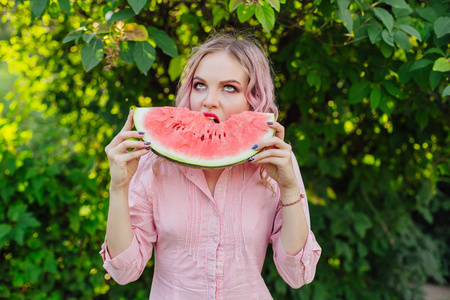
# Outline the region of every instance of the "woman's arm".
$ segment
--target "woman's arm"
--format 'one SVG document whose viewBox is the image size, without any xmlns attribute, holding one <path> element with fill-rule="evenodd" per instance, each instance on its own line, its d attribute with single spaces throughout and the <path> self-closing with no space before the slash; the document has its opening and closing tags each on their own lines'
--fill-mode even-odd
<svg viewBox="0 0 450 300">
<path fill-rule="evenodd" d="M 282 206 L 282 217 L 281 240 L 283 247 L 287 255 L 295 255 L 301 251 L 304 247 L 308 236 L 309 230 L 305 215 L 301 201 L 289 206 Z M 283 204 L 290 204 L 300 199 L 300 188 L 295 188 L 290 190 L 281 190 L 281 195 L 280 199 Z"/>
<path fill-rule="evenodd" d="M 263 140 L 257 145 L 256 150 L 265 149 L 253 157 L 248 161 L 255 163 L 263 164 L 269 175 L 278 183 L 280 190 L 280 200 L 282 204 L 288 204 L 297 201 L 301 196 L 300 186 L 294 170 L 292 158 L 292 147 L 284 141 L 284 127 L 277 122 L 267 125 L 275 130 L 275 136 Z M 309 230 L 304 211 L 300 200 L 297 203 L 289 206 L 283 206 L 282 210 L 282 220 L 281 239 L 283 247 L 287 254 L 294 255 L 298 253 L 305 245 Z"/>
<path fill-rule="evenodd" d="M 124 251 L 130 246 L 133 239 L 133 233 L 131 224 L 128 200 L 128 189 L 115 189 L 114 187 L 110 187 L 110 198 L 106 234 L 107 248 L 111 258 L 113 258 Z"/>
<path fill-rule="evenodd" d="M 131 109 L 128 116 L 125 124 L 122 129 L 105 149 L 109 161 L 111 178 L 110 187 L 110 197 L 106 237 L 109 252 L 112 258 L 129 247 L 133 239 L 133 235 L 128 204 L 128 189 L 130 181 L 136 172 L 139 163 L 140 157 L 148 153 L 150 148 L 147 143 L 140 141 L 133 141 L 128 139 L 135 138 L 142 138 L 144 133 L 132 131 L 133 125 L 133 109 Z M 127 151 L 131 148 L 135 149 L 132 151 Z"/>
</svg>

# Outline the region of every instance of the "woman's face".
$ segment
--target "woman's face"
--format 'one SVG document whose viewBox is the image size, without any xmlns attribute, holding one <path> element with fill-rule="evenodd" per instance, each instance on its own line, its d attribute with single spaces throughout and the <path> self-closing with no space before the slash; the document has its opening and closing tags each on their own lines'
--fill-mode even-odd
<svg viewBox="0 0 450 300">
<path fill-rule="evenodd" d="M 220 121 L 225 121 L 233 114 L 249 110 L 250 106 L 245 96 L 248 80 L 248 76 L 240 65 L 225 52 L 218 52 L 207 54 L 200 62 L 194 74 L 190 99 L 190 104 L 191 110 L 203 112 L 210 112 L 216 114 Z"/>
</svg>

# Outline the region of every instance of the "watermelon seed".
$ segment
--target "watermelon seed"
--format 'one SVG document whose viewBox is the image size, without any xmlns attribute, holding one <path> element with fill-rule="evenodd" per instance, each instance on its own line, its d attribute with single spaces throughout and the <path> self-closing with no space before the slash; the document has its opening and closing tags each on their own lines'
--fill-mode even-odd
<svg viewBox="0 0 450 300">
<path fill-rule="evenodd" d="M 200 141 L 204 141 L 204 135 L 202 135 L 200 139 L 202 140 Z"/>
</svg>

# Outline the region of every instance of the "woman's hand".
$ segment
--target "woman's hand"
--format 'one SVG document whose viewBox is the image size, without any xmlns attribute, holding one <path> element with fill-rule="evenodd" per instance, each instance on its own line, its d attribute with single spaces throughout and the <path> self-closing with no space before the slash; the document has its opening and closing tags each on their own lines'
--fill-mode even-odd
<svg viewBox="0 0 450 300">
<path fill-rule="evenodd" d="M 253 163 L 263 164 L 270 177 L 277 181 L 281 191 L 291 192 L 292 191 L 299 191 L 299 187 L 292 163 L 291 154 L 292 147 L 284 141 L 285 130 L 283 126 L 277 122 L 267 125 L 274 129 L 276 134 L 272 137 L 261 140 L 255 149 L 256 150 L 265 149 L 248 160 Z"/>
<path fill-rule="evenodd" d="M 111 183 L 110 188 L 117 189 L 123 189 L 127 188 L 130 181 L 137 169 L 140 157 L 148 153 L 151 148 L 149 147 L 150 143 L 148 142 L 127 140 L 133 138 L 142 138 L 145 133 L 135 131 L 131 131 L 133 127 L 133 110 L 130 110 L 128 117 L 124 126 L 120 132 L 114 138 L 109 145 L 105 146 L 105 151 L 109 160 L 111 177 Z M 128 151 L 129 147 L 134 149 L 132 151 Z"/>
</svg>

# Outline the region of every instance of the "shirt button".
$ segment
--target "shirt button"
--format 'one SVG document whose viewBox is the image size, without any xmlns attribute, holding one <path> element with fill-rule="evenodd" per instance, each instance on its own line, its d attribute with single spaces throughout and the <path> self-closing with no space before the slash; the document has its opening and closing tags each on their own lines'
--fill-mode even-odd
<svg viewBox="0 0 450 300">
<path fill-rule="evenodd" d="M 216 218 L 217 216 L 218 218 L 218 212 L 216 211 L 214 213 Z"/>
<path fill-rule="evenodd" d="M 216 244 L 218 240 L 217 236 L 214 236 L 213 239 Z"/>
<path fill-rule="evenodd" d="M 220 191 L 218 192 L 220 192 L 224 191 L 223 190 L 222 186 L 221 188 L 220 186 L 218 190 Z"/>
<path fill-rule="evenodd" d="M 220 267 L 220 263 L 218 261 L 216 264 L 216 267 Z"/>
</svg>

